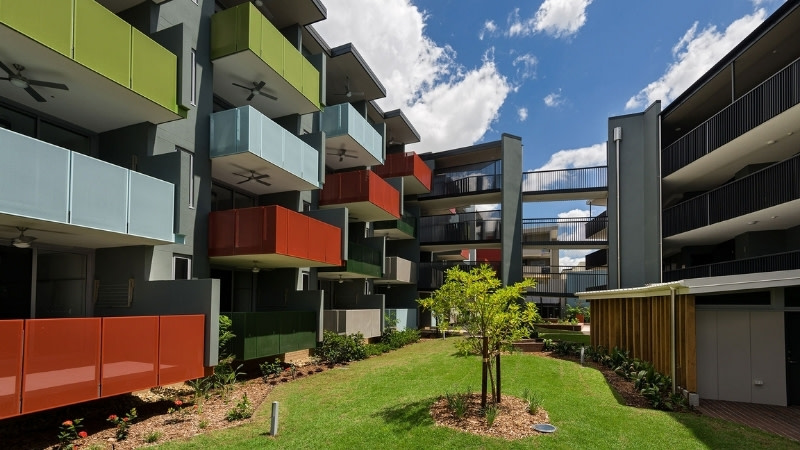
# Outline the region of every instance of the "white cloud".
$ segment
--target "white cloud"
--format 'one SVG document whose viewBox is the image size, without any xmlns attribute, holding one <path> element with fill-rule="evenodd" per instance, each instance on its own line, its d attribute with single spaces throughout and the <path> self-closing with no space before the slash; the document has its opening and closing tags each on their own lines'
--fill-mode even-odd
<svg viewBox="0 0 800 450">
<path fill-rule="evenodd" d="M 562 97 L 559 88 L 559 92 L 554 92 L 549 94 L 545 96 L 543 100 L 546 106 L 551 107 L 557 107 L 563 104 L 564 100 Z"/>
<path fill-rule="evenodd" d="M 588 210 L 574 209 L 569 211 L 560 213 L 558 214 L 558 218 L 583 218 L 590 217 L 590 211 Z"/>
<path fill-rule="evenodd" d="M 522 189 L 527 192 L 532 192 L 559 189 L 571 189 L 577 187 L 599 187 L 607 185 L 606 172 L 599 170 L 590 170 L 565 172 L 556 170 L 563 169 L 586 168 L 606 165 L 606 144 L 602 143 L 578 149 L 562 150 L 554 153 L 546 163 L 533 171 L 538 173 L 523 176 Z"/>
<path fill-rule="evenodd" d="M 499 115 L 499 111 L 511 89 L 510 83 L 499 71 L 494 61 L 492 49 L 487 51 L 479 67 L 465 68 L 457 64 L 455 51 L 448 46 L 440 46 L 425 35 L 426 15 L 408 0 L 369 1 L 365 0 L 325 0 L 329 18 L 313 26 L 332 47 L 352 42 L 386 88 L 388 96 L 378 102 L 385 111 L 400 107 L 423 138 L 421 143 L 408 146 L 407 150 L 438 151 L 471 145 L 481 139 Z M 358 10 L 358 20 L 353 20 L 353 10 Z"/>
<path fill-rule="evenodd" d="M 586 10 L 593 0 L 545 0 L 541 5 L 533 17 L 525 19 L 519 18 L 519 8 L 516 8 L 509 18 L 509 27 L 507 32 L 508 36 L 525 36 L 543 32 L 556 38 L 567 37 L 575 34 L 586 22 Z"/>
<path fill-rule="evenodd" d="M 479 34 L 479 40 L 483 40 L 486 35 L 493 36 L 497 30 L 497 26 L 493 20 L 487 20 L 484 25 Z"/>
<path fill-rule="evenodd" d="M 718 31 L 716 26 L 710 25 L 698 32 L 698 22 L 694 23 L 679 40 L 672 50 L 674 60 L 659 79 L 649 84 L 638 93 L 629 99 L 625 106 L 627 110 L 640 109 L 659 99 L 666 104 L 670 102 L 686 89 L 726 54 L 764 20 L 767 14 L 764 8 L 759 8 L 753 13 L 740 18 L 733 22 L 723 31 Z M 754 2 L 757 5 L 764 2 Z"/>
<path fill-rule="evenodd" d="M 551 155 L 550 159 L 542 166 L 535 170 L 551 170 L 584 167 L 602 166 L 607 164 L 606 151 L 606 143 L 599 143 L 591 146 L 575 149 L 561 150 Z"/>
<path fill-rule="evenodd" d="M 564 266 L 574 266 L 585 265 L 585 256 L 594 250 L 562 250 L 559 254 L 559 265 L 563 267 Z"/>
<path fill-rule="evenodd" d="M 527 119 L 528 115 L 528 109 L 524 107 L 520 107 L 517 112 L 518 114 L 518 118 L 520 122 L 523 122 Z"/>
<path fill-rule="evenodd" d="M 533 54 L 522 54 L 524 55 L 517 56 L 512 63 L 513 66 L 517 68 L 517 75 L 520 79 L 535 78 L 536 76 L 536 71 L 538 64 L 538 59 Z"/>
</svg>

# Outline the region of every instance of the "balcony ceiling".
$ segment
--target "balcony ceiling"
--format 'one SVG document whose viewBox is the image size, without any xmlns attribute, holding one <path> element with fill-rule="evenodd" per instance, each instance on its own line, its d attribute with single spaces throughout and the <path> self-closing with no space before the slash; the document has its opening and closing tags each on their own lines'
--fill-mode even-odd
<svg viewBox="0 0 800 450">
<path fill-rule="evenodd" d="M 223 98 L 236 107 L 250 105 L 269 118 L 275 118 L 293 114 L 306 114 L 318 111 L 317 107 L 283 77 L 276 72 L 255 54 L 248 49 L 213 60 L 214 79 L 213 90 L 215 94 Z M 262 81 L 266 82 L 262 92 L 276 96 L 279 100 L 274 100 L 257 94 L 250 102 L 245 99 L 251 94 L 248 90 L 235 86 L 231 83 L 251 86 Z"/>
<path fill-rule="evenodd" d="M 255 5 L 259 10 L 276 28 L 280 30 L 286 27 L 297 24 L 302 25 L 308 25 L 325 19 L 327 15 L 326 7 L 318 0 L 262 0 L 263 4 L 262 6 Z M 228 8 L 247 2 L 249 0 L 215 0 L 219 3 Z M 124 1 L 135 2 L 138 0 L 113 0 L 116 1 Z"/>
<path fill-rule="evenodd" d="M 128 9 L 139 4 L 150 0 L 95 0 L 102 5 L 107 9 L 116 14 L 120 12 Z M 154 1 L 154 3 L 160 3 L 160 1 Z"/>
<path fill-rule="evenodd" d="M 252 270 L 255 266 L 260 270 L 266 270 L 276 268 L 326 267 L 335 267 L 333 265 L 311 260 L 277 254 L 254 254 L 252 255 L 218 256 L 209 258 L 210 264 L 233 268 L 246 269 Z"/>
<path fill-rule="evenodd" d="M 331 50 L 331 56 L 328 60 L 326 69 L 327 73 L 326 82 L 326 105 L 332 105 L 375 100 L 386 96 L 386 90 L 352 44 L 346 44 Z M 348 78 L 349 80 L 349 89 L 352 94 L 349 98 L 346 94 L 348 90 Z"/>
<path fill-rule="evenodd" d="M 336 171 L 358 167 L 362 167 L 373 166 L 382 164 L 382 162 L 376 158 L 357 142 L 349 133 L 334 137 L 327 137 L 325 143 L 325 166 L 331 171 Z"/>
<path fill-rule="evenodd" d="M 387 145 L 411 144 L 420 142 L 420 137 L 418 133 L 402 112 L 398 109 L 384 113 L 384 121 L 387 127 Z"/>
<path fill-rule="evenodd" d="M 523 192 L 523 202 L 537 202 L 564 201 L 585 200 L 590 201 L 592 205 L 606 205 L 608 194 L 608 189 L 584 190 L 575 189 L 576 190 L 545 191 L 540 191 L 537 193 L 527 193 Z"/>
<path fill-rule="evenodd" d="M 780 161 L 794 155 L 800 148 L 800 105 L 797 105 L 782 114 L 764 123 L 745 134 L 665 177 L 662 184 L 662 195 L 665 200 L 678 193 L 704 191 L 720 185 L 729 180 L 744 167 L 754 164 Z"/>
<path fill-rule="evenodd" d="M 339 280 L 348 281 L 362 281 L 365 279 L 378 279 L 378 277 L 363 274 L 355 272 L 349 272 L 344 270 L 343 266 L 341 271 L 320 271 L 317 273 L 317 277 L 322 280 L 335 281 Z"/>
<path fill-rule="evenodd" d="M 744 233 L 760 231 L 783 230 L 800 225 L 800 200 L 796 200 L 711 225 L 692 230 L 676 235 L 664 238 L 664 250 L 665 254 L 679 249 L 685 246 L 702 245 L 715 245 L 733 238 Z"/>
<path fill-rule="evenodd" d="M 460 242 L 443 244 L 429 243 L 420 244 L 420 250 L 428 252 L 459 251 L 467 248 L 472 249 L 501 249 L 501 244 L 498 240 L 497 242 Z M 454 256 L 453 258 L 447 258 L 446 260 L 460 260 Z M 441 258 L 437 254 L 437 259 L 445 260 L 446 257 Z"/>
<path fill-rule="evenodd" d="M 67 84 L 69 91 L 36 86 L 35 90 L 48 101 L 39 103 L 24 90 L 14 86 L 8 81 L 0 81 L 0 97 L 97 133 L 143 122 L 160 123 L 181 119 L 179 115 L 165 108 L 31 39 L 5 26 L 0 23 L 0 61 L 13 70 L 12 64 L 19 64 L 26 67 L 22 74 L 31 79 Z"/>
<path fill-rule="evenodd" d="M 347 207 L 349 211 L 349 216 L 348 218 L 350 222 L 372 222 L 388 220 L 397 220 L 398 218 L 375 204 L 367 201 L 359 202 L 347 202 L 325 205 L 320 205 L 318 209 L 339 209 L 343 207 Z"/>
<path fill-rule="evenodd" d="M 318 189 L 318 187 L 256 155 L 249 152 L 212 158 L 212 178 L 227 184 L 252 193 L 258 195 L 289 191 L 302 191 Z M 270 175 L 260 180 L 270 184 L 270 186 L 234 174 L 251 176 L 251 169 L 256 177 L 263 175 Z"/>
<path fill-rule="evenodd" d="M 383 228 L 379 229 L 374 229 L 373 234 L 376 237 L 385 237 L 391 240 L 397 240 L 414 239 L 414 236 L 408 234 L 403 231 L 396 228 Z"/>
<path fill-rule="evenodd" d="M 34 247 L 47 245 L 82 248 L 101 248 L 146 245 L 157 245 L 170 244 L 170 242 L 79 226 L 40 220 L 30 218 L 4 214 L 0 214 L 0 246 L 11 245 L 12 240 L 18 237 L 20 233 L 17 227 L 26 228 L 25 236 L 37 238 L 30 246 Z"/>
<path fill-rule="evenodd" d="M 451 209 L 471 206 L 475 205 L 498 204 L 502 201 L 502 194 L 498 191 L 492 192 L 485 192 L 478 194 L 465 194 L 458 196 L 445 196 L 433 198 L 418 198 L 415 202 L 422 208 L 422 215 L 432 215 L 445 214 L 449 213 Z"/>
</svg>

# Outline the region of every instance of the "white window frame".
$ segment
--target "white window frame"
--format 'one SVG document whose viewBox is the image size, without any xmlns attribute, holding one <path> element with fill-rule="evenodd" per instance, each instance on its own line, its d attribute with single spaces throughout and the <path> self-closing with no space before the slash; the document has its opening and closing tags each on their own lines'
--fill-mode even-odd
<svg viewBox="0 0 800 450">
<path fill-rule="evenodd" d="M 192 275 L 192 258 L 190 255 L 174 254 L 173 253 L 172 274 L 172 280 L 185 279 L 191 279 Z M 179 260 L 185 260 L 187 263 L 187 269 L 186 278 L 176 278 L 177 273 L 176 272 L 176 262 Z"/>
<path fill-rule="evenodd" d="M 190 60 L 190 104 L 193 106 L 197 106 L 197 64 L 196 49 L 191 49 Z"/>
</svg>

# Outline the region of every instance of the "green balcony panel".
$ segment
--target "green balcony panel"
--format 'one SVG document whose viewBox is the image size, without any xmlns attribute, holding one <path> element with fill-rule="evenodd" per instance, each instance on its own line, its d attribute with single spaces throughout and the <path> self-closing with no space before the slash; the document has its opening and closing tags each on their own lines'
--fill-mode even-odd
<svg viewBox="0 0 800 450">
<path fill-rule="evenodd" d="M 163 49 L 160 45 L 136 29 L 132 28 L 131 66 L 130 83 L 130 88 L 152 101 L 161 105 L 177 105 L 177 90 L 175 89 L 177 77 L 177 56 Z"/>
<path fill-rule="evenodd" d="M 273 311 L 271 312 L 244 312 L 224 313 L 233 320 L 231 331 L 237 336 L 232 340 L 229 348 L 238 360 L 248 360 L 267 357 L 298 350 L 315 348 L 318 324 L 315 311 Z"/>
<path fill-rule="evenodd" d="M 126 87 L 130 87 L 131 67 L 131 26 L 108 10 L 92 0 L 75 0 L 74 59 L 78 62 L 100 74 Z"/>
<path fill-rule="evenodd" d="M 294 46 L 288 41 L 284 40 L 284 70 L 283 77 L 297 90 L 301 92 L 303 91 L 303 68 L 301 61 L 304 59 Z"/>
<path fill-rule="evenodd" d="M 5 0 L 0 3 L 0 22 L 5 24 L 56 51 L 68 57 L 72 58 L 73 6 L 71 1 L 35 0 L 25 0 L 15 1 Z"/>
<path fill-rule="evenodd" d="M 311 62 L 304 58 L 301 58 L 303 82 L 302 87 L 302 93 L 309 99 L 320 99 L 320 80 L 319 71 L 315 68 Z"/>
<path fill-rule="evenodd" d="M 280 348 L 281 337 L 280 328 L 283 312 L 280 316 L 273 313 L 252 313 L 257 321 L 256 327 L 257 333 L 257 353 L 259 357 L 264 357 L 281 353 Z"/>
<path fill-rule="evenodd" d="M 259 23 L 261 34 L 257 47 L 251 48 L 257 55 L 280 75 L 286 78 L 285 74 L 284 65 L 285 56 L 287 51 L 296 53 L 296 50 L 270 22 L 265 20 Z M 256 19 L 259 15 L 254 15 L 250 16 Z"/>
</svg>

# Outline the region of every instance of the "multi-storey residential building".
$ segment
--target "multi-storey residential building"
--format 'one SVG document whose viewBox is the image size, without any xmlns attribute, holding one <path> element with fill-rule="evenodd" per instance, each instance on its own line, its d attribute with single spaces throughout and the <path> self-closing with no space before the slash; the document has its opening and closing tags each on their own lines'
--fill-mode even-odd
<svg viewBox="0 0 800 450">
<path fill-rule="evenodd" d="M 800 230 L 799 202 L 800 84 L 800 1 L 788 1 L 663 110 L 658 102 L 642 113 L 609 119 L 608 155 L 609 169 L 609 287 L 618 290 L 584 295 L 592 301 L 593 341 L 610 348 L 617 344 L 658 363 L 665 372 L 672 372 L 681 386 L 697 392 L 701 398 L 785 405 L 800 403 Z"/>
</svg>

